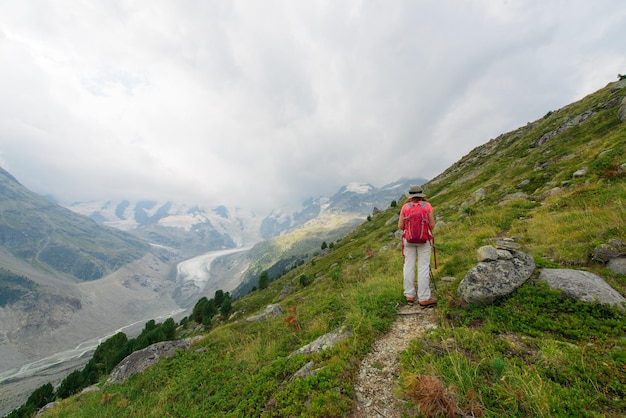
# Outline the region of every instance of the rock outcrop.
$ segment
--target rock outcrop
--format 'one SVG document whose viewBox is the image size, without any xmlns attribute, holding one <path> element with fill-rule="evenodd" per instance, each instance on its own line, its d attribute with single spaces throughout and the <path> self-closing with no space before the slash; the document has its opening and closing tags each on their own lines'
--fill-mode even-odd
<svg viewBox="0 0 626 418">
<path fill-rule="evenodd" d="M 594 249 L 593 256 L 594 260 L 607 264 L 607 268 L 616 274 L 626 274 L 626 242 L 616 239 L 612 239 L 607 243 L 603 244 Z"/>
<path fill-rule="evenodd" d="M 626 122 L 626 97 L 624 97 L 624 98 L 622 101 L 618 111 L 618 117 L 622 122 Z"/>
<path fill-rule="evenodd" d="M 122 360 L 112 371 L 107 379 L 106 384 L 116 384 L 123 383 L 129 377 L 135 374 L 140 373 L 156 363 L 162 358 L 169 358 L 173 356 L 177 350 L 188 350 L 197 337 L 188 339 L 159 342 L 151 345 L 141 350 L 134 352 Z"/>
<path fill-rule="evenodd" d="M 539 280 L 545 280 L 551 288 L 562 290 L 564 296 L 580 301 L 591 302 L 598 302 L 602 304 L 618 305 L 623 311 L 626 306 L 626 299 L 597 275 L 586 271 L 567 269 L 553 269 L 543 268 L 539 276 Z"/>
<path fill-rule="evenodd" d="M 535 268 L 535 263 L 531 256 L 518 250 L 500 248 L 496 249 L 492 246 L 485 246 L 479 249 L 479 263 L 467 273 L 459 285 L 457 292 L 462 299 L 469 303 L 489 303 L 511 293 L 529 279 Z"/>
</svg>

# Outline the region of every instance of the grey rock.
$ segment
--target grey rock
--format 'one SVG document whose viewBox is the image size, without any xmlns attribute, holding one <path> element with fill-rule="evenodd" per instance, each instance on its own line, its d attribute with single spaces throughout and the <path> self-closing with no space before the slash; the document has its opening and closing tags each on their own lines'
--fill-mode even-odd
<svg viewBox="0 0 626 418">
<path fill-rule="evenodd" d="M 515 192 L 517 193 L 512 193 L 504 196 L 502 200 L 499 204 L 502 205 L 506 204 L 509 201 L 513 199 L 523 199 L 525 200 L 529 198 L 528 194 L 521 192 Z"/>
<path fill-rule="evenodd" d="M 624 97 L 624 99 L 622 101 L 618 111 L 618 118 L 619 118 L 621 122 L 626 122 L 626 97 Z"/>
<path fill-rule="evenodd" d="M 482 262 L 489 261 L 494 261 L 498 259 L 498 255 L 496 250 L 493 246 L 489 245 L 485 246 L 483 246 L 479 248 L 477 252 L 478 260 L 478 261 Z"/>
<path fill-rule="evenodd" d="M 469 303 L 488 303 L 507 295 L 528 280 L 533 272 L 535 267 L 535 263 L 531 256 L 520 251 L 511 250 L 512 259 L 508 260 L 499 259 L 491 262 L 480 262 L 466 274 L 464 278 L 460 283 L 457 292 L 459 296 L 465 301 Z"/>
<path fill-rule="evenodd" d="M 626 256 L 626 242 L 619 240 L 615 239 L 611 239 L 608 243 L 603 244 L 595 248 L 593 254 L 593 258 L 598 261 L 606 263 L 615 258 L 619 257 Z"/>
<path fill-rule="evenodd" d="M 288 282 L 283 288 L 278 298 L 279 301 L 284 299 L 285 297 L 291 293 L 293 289 L 293 285 L 292 282 Z"/>
<path fill-rule="evenodd" d="M 185 339 L 179 340 L 160 342 L 151 345 L 141 350 L 134 352 L 122 360 L 111 372 L 106 382 L 107 385 L 122 383 L 129 377 L 135 374 L 140 373 L 156 363 L 163 358 L 169 358 L 173 356 L 177 350 L 188 350 L 195 339 Z"/>
<path fill-rule="evenodd" d="M 247 321 L 252 322 L 258 322 L 262 321 L 279 316 L 283 314 L 282 307 L 278 304 L 269 304 L 261 314 L 253 316 L 247 318 Z"/>
<path fill-rule="evenodd" d="M 493 242 L 495 246 L 497 249 L 506 250 L 519 250 L 521 247 L 514 239 L 510 238 L 498 238 L 493 241 Z"/>
<path fill-rule="evenodd" d="M 539 280 L 545 280 L 551 288 L 562 290 L 564 296 L 577 300 L 588 302 L 592 302 L 596 301 L 603 304 L 613 304 L 618 306 L 623 310 L 626 303 L 626 299 L 621 295 L 601 278 L 595 274 L 585 271 L 569 269 L 551 269 L 543 268 L 539 276 Z"/>
<path fill-rule="evenodd" d="M 611 93 L 616 92 L 626 87 L 626 79 L 622 79 L 623 80 L 616 81 L 610 88 Z"/>
<path fill-rule="evenodd" d="M 584 167 L 574 172 L 572 176 L 574 178 L 578 178 L 586 176 L 588 172 L 588 168 L 586 167 Z"/>
<path fill-rule="evenodd" d="M 352 334 L 352 330 L 347 326 L 344 325 L 318 338 L 314 341 L 306 345 L 291 353 L 288 357 L 291 357 L 298 354 L 308 354 L 320 352 L 332 347 L 339 342 L 346 339 Z"/>
<path fill-rule="evenodd" d="M 540 198 L 544 199 L 548 197 L 555 196 L 563 192 L 563 189 L 559 187 L 555 187 L 551 189 L 544 192 L 540 195 Z"/>
<path fill-rule="evenodd" d="M 508 260 L 512 260 L 513 258 L 513 257 L 510 251 L 506 250 L 498 249 L 496 251 L 499 259 Z"/>
<path fill-rule="evenodd" d="M 385 226 L 388 226 L 397 224 L 399 219 L 399 214 L 394 214 L 392 217 L 385 222 Z"/>
<path fill-rule="evenodd" d="M 291 381 L 298 379 L 303 379 L 307 377 L 315 374 L 315 371 L 313 369 L 315 365 L 314 361 L 310 361 L 292 375 L 288 380 Z"/>
<path fill-rule="evenodd" d="M 626 275 L 626 257 L 618 257 L 613 259 L 612 259 L 608 262 L 607 267 L 610 271 L 616 274 L 621 274 Z"/>
</svg>

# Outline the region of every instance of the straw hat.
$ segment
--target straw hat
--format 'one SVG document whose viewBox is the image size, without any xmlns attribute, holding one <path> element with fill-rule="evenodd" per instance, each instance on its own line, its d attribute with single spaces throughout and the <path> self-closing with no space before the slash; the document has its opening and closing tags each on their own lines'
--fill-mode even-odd
<svg viewBox="0 0 626 418">
<path fill-rule="evenodd" d="M 409 189 L 410 190 L 406 193 L 406 197 L 410 199 L 415 198 L 425 198 L 426 196 L 423 192 L 423 188 L 420 186 L 416 185 L 412 185 Z"/>
</svg>

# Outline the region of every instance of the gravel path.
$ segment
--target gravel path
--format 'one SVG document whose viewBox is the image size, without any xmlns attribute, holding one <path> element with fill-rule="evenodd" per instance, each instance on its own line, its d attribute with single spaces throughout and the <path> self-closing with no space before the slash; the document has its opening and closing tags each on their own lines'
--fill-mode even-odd
<svg viewBox="0 0 626 418">
<path fill-rule="evenodd" d="M 351 418 L 402 418 L 406 403 L 395 396 L 394 391 L 398 383 L 399 371 L 399 354 L 408 348 L 411 340 L 422 337 L 427 330 L 436 328 L 436 314 L 435 309 L 425 309 L 421 310 L 417 307 L 400 306 L 397 319 L 392 325 L 390 331 L 374 343 L 371 352 L 362 360 L 359 375 L 355 384 L 356 400 L 356 406 L 352 413 Z"/>
</svg>

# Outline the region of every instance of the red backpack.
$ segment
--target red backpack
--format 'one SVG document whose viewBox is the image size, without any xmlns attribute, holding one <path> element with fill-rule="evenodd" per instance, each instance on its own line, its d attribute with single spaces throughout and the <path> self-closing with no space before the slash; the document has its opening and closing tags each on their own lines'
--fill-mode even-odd
<svg viewBox="0 0 626 418">
<path fill-rule="evenodd" d="M 408 203 L 408 213 L 405 219 L 405 223 L 404 238 L 410 243 L 425 243 L 433 238 L 428 221 L 428 214 L 425 208 L 427 202 L 423 201 L 418 204 Z"/>
</svg>

